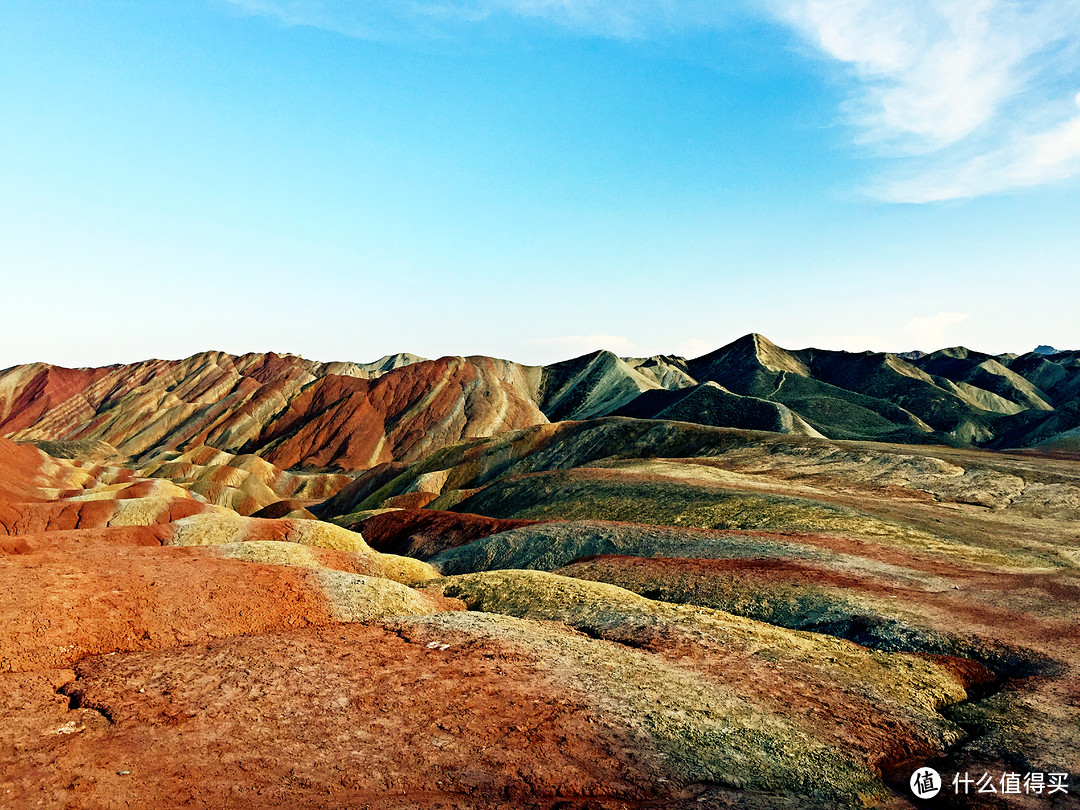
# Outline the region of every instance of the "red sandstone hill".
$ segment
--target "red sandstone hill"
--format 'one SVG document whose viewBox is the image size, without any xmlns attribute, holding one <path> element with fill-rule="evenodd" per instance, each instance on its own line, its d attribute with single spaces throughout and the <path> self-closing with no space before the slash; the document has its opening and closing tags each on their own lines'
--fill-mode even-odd
<svg viewBox="0 0 1080 810">
<path fill-rule="evenodd" d="M 0 438 L 0 499 L 7 501 L 42 501 L 36 482 L 45 476 L 43 468 L 47 466 L 48 456 L 30 446 L 22 445 Z M 55 481 L 58 485 L 63 483 L 63 479 Z"/>
<path fill-rule="evenodd" d="M 171 459 L 170 455 L 203 445 L 231 453 L 255 451 L 279 467 L 314 466 L 356 470 L 394 459 L 414 460 L 429 451 L 468 438 L 484 436 L 548 421 L 535 402 L 540 370 L 489 358 L 447 358 L 396 365 L 396 361 L 379 361 L 371 368 L 349 363 L 317 363 L 293 356 L 254 354 L 238 357 L 209 351 L 180 361 L 153 361 L 98 369 L 74 370 L 36 364 L 0 371 L 0 433 L 21 441 L 61 442 L 86 441 L 107 442 L 136 464 Z"/>
<path fill-rule="evenodd" d="M 467 438 L 483 437 L 548 421 L 528 395 L 531 385 L 524 367 L 488 358 L 448 358 L 416 363 L 371 380 L 329 374 L 306 388 L 289 403 L 289 407 L 267 425 L 255 441 L 266 458 L 282 468 L 310 465 L 354 470 L 370 468 L 382 462 L 416 460 L 431 451 Z"/>
</svg>

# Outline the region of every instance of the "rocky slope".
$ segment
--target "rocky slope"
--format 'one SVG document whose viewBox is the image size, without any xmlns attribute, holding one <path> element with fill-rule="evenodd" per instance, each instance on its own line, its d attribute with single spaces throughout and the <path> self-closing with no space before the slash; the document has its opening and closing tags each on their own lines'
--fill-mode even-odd
<svg viewBox="0 0 1080 810">
<path fill-rule="evenodd" d="M 413 460 L 382 463 L 342 486 L 344 475 L 283 472 L 262 456 L 236 455 L 201 444 L 133 469 L 116 462 L 122 437 L 47 445 L 67 459 L 0 438 L 0 796 L 5 807 L 107 808 L 129 806 L 455 808 L 912 808 L 906 777 L 924 762 L 943 772 L 1069 771 L 1080 755 L 1080 641 L 1074 618 L 1080 603 L 1080 475 L 1072 461 L 941 447 L 838 442 L 817 436 L 744 431 L 656 419 L 609 418 L 540 424 L 432 449 Z M 243 515 L 271 498 L 337 521 Z M 1068 807 L 1069 797 L 1028 796 L 1020 807 Z M 977 797 L 956 796 L 941 806 L 981 807 Z M 439 509 L 398 508 L 417 494 Z"/>
<path fill-rule="evenodd" d="M 843 796 L 841 806 L 906 806 L 906 778 L 917 763 L 926 760 L 943 773 L 1037 770 L 1069 773 L 1080 754 L 1080 640 L 1074 618 L 1080 603 L 1080 472 L 1073 461 L 930 446 L 881 445 L 611 418 L 534 428 L 442 451 L 402 471 L 353 507 L 354 527 L 371 526 L 445 575 L 439 589 L 476 611 L 569 625 L 588 636 L 654 655 L 734 691 L 708 698 L 716 706 L 736 694 L 755 705 L 757 751 L 795 753 L 751 768 L 764 782 L 782 770 L 785 785 L 799 782 L 799 763 L 812 756 L 790 737 L 771 745 L 766 705 L 785 706 L 784 717 L 807 717 L 815 740 L 830 740 L 893 791 L 891 798 Z M 808 643 L 839 638 L 880 653 L 910 654 L 950 672 L 967 696 L 952 706 L 944 696 L 929 699 L 952 725 L 902 709 L 887 719 L 875 714 L 903 693 L 896 680 L 875 686 L 873 675 L 855 663 L 859 698 L 844 690 L 845 674 L 832 670 L 808 677 L 804 667 L 831 666 L 839 659 L 832 647 L 819 662 Z M 427 525 L 454 525 L 436 510 L 370 512 L 418 476 L 436 477 L 447 483 L 435 502 L 457 511 L 476 539 L 439 546 L 423 534 Z M 607 660 L 584 682 L 619 705 L 634 704 L 637 687 L 649 703 L 654 674 L 638 661 L 632 677 Z M 739 750 L 739 721 L 731 719 L 721 756 L 687 763 L 683 778 L 726 781 L 732 777 L 701 774 L 709 762 L 752 761 L 753 753 Z M 1072 807 L 1074 797 L 1027 796 L 987 805 L 983 797 L 944 796 L 937 806 Z M 677 733 L 691 739 L 708 738 L 709 714 L 682 707 L 688 720 Z M 814 760 L 833 785 L 857 785 L 859 772 L 829 770 L 848 766 Z M 796 637 L 763 639 L 764 626 L 808 633 L 790 660 L 783 653 Z M 563 577 L 617 586 L 618 590 L 581 590 Z M 744 643 L 733 616 L 758 622 Z M 803 797 L 791 806 L 817 807 L 827 800 Z M 892 677 L 904 669 L 898 659 L 881 665 Z M 682 680 L 671 692 L 690 695 L 694 688 Z M 732 806 L 757 806 L 744 794 Z"/>
</svg>

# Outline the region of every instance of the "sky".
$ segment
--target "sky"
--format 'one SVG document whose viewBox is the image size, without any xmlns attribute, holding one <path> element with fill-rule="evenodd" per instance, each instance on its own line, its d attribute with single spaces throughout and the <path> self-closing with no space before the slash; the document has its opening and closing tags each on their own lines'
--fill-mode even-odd
<svg viewBox="0 0 1080 810">
<path fill-rule="evenodd" d="M 202 350 L 291 352 L 315 359 L 367 361 L 402 350 L 426 356 L 484 354 L 530 363 L 554 362 L 603 347 L 625 357 L 667 353 L 696 357 L 754 330 L 784 347 L 895 351 L 963 345 L 991 353 L 1029 351 L 1038 343 L 1080 350 L 1080 5 L 1073 0 L 683 0 L 178 0 L 163 4 L 118 0 L 0 0 L 0 368 L 36 360 L 76 367 L 186 356 Z"/>
</svg>

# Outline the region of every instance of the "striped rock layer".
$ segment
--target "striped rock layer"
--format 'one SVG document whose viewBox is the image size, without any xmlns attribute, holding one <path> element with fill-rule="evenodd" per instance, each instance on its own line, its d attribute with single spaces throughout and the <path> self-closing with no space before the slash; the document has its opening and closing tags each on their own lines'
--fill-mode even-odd
<svg viewBox="0 0 1080 810">
<path fill-rule="evenodd" d="M 50 453 L 63 444 L 112 449 L 129 465 L 168 462 L 203 445 L 237 456 L 255 454 L 279 468 L 331 468 L 341 471 L 362 471 L 386 463 L 411 462 L 461 441 L 552 422 L 615 415 L 834 438 L 1001 447 L 1037 447 L 1058 455 L 1075 451 L 1080 433 L 1080 353 L 990 356 L 959 347 L 919 356 L 783 349 L 754 333 L 696 359 L 675 357 L 619 358 L 604 350 L 546 366 L 528 366 L 487 357 L 445 357 L 433 361 L 400 354 L 367 364 L 314 362 L 290 355 L 206 352 L 178 361 L 154 360 L 106 368 L 68 369 L 37 363 L 0 371 L 0 436 L 49 444 Z"/>
</svg>

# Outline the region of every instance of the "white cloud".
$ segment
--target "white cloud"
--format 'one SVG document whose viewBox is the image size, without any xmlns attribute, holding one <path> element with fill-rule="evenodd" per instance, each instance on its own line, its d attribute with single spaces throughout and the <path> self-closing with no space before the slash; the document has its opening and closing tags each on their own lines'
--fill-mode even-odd
<svg viewBox="0 0 1080 810">
<path fill-rule="evenodd" d="M 916 317 L 910 320 L 907 324 L 905 330 L 915 344 L 914 348 L 922 350 L 931 351 L 943 348 L 947 345 L 946 335 L 950 332 L 952 327 L 964 322 L 970 317 L 970 313 L 948 312 L 942 312 L 935 315 Z"/>
<path fill-rule="evenodd" d="M 954 144 L 994 117 L 1002 102 L 1023 83 L 1017 67 L 1030 53 L 1046 44 L 1045 21 L 998 0 L 943 0 L 934 3 L 909 0 L 780 0 L 775 8 L 779 17 L 793 26 L 824 54 L 846 65 L 857 82 L 851 107 L 852 118 L 864 141 L 904 152 L 922 152 Z"/>
<path fill-rule="evenodd" d="M 681 342 L 675 347 L 673 352 L 675 355 L 687 358 L 694 358 L 702 356 L 720 347 L 722 343 L 711 342 L 701 338 L 690 338 Z"/>
<path fill-rule="evenodd" d="M 602 333 L 587 335 L 577 335 L 543 338 L 536 338 L 525 341 L 529 345 L 541 347 L 547 347 L 567 353 L 565 357 L 578 356 L 601 349 L 605 349 L 621 356 L 630 356 L 638 351 L 637 346 L 625 336 L 619 336 Z"/>
<path fill-rule="evenodd" d="M 868 350 L 878 352 L 882 352 L 902 350 L 897 348 L 896 343 L 880 336 L 868 334 L 855 333 L 851 334 L 832 334 L 811 336 L 803 341 L 797 348 L 813 347 L 821 349 L 857 352 Z"/>
<path fill-rule="evenodd" d="M 1080 6 L 1072 0 L 1043 0 L 1021 3 L 1005 0 L 770 0 L 775 14 L 797 30 L 823 55 L 843 65 L 852 82 L 846 113 L 857 133 L 856 140 L 878 156 L 901 159 L 871 185 L 870 195 L 892 202 L 923 202 L 971 197 L 1071 178 L 1080 174 L 1080 119 L 1070 101 L 1080 87 L 1077 52 L 1080 41 Z"/>
<path fill-rule="evenodd" d="M 1015 133 L 1001 146 L 957 160 L 930 161 L 930 165 L 908 176 L 884 181 L 873 193 L 885 201 L 922 203 L 977 196 L 1015 188 L 1024 188 L 1067 179 L 1080 175 L 1080 111 L 1054 126 L 1041 131 Z M 1080 94 L 1076 100 L 1080 106 Z"/>
</svg>

